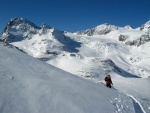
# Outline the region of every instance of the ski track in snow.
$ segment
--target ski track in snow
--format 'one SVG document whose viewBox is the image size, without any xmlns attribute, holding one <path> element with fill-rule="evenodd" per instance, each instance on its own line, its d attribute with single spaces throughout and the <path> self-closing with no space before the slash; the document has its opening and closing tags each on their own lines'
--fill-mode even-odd
<svg viewBox="0 0 150 113">
<path fill-rule="evenodd" d="M 136 113 L 146 113 L 146 112 L 141 104 L 134 96 L 127 94 L 127 96 L 129 96 L 133 101 L 134 106 L 135 110 Z"/>
<path fill-rule="evenodd" d="M 116 89 L 113 87 L 113 89 L 117 90 L 119 93 L 117 97 L 112 100 L 108 100 L 109 102 L 113 104 L 116 108 L 117 109 L 113 112 L 118 113 L 127 113 L 129 110 L 129 112 L 132 111 L 132 108 L 129 107 L 132 102 L 133 104 L 133 111 L 136 113 L 148 113 L 150 112 L 146 112 L 143 107 L 141 103 L 140 104 L 140 100 L 139 102 L 133 95 L 130 95 L 124 92 L 125 91 L 120 91 Z M 131 99 L 131 101 L 129 101 L 127 100 Z M 103 84 L 105 83 L 100 82 Z M 149 110 L 149 107 L 148 108 Z"/>
<path fill-rule="evenodd" d="M 131 111 L 134 112 L 134 109 L 132 107 L 128 107 L 132 104 L 131 101 L 127 101 L 127 98 L 129 97 L 126 97 L 122 94 L 118 94 L 118 96 L 112 100 L 109 100 L 109 102 L 113 104 L 116 108 L 114 112 L 115 113 L 130 113 Z"/>
<path fill-rule="evenodd" d="M 131 99 L 131 103 L 130 104 L 133 103 L 133 108 L 135 110 L 132 110 L 136 113 L 150 113 L 148 111 L 146 112 L 144 109 L 144 108 L 140 102 L 140 101 L 137 100 L 133 95 L 129 94 L 125 91 L 123 91 L 125 90 L 121 91 L 117 89 L 115 89 L 112 85 L 112 88 L 113 90 L 117 90 L 119 92 L 118 97 L 117 97 L 112 100 L 108 100 L 109 102 L 113 104 L 116 108 L 115 113 L 128 113 L 126 112 L 130 109 L 130 111 L 133 109 L 130 108 L 129 107 L 129 100 L 128 102 L 126 98 L 130 97 L 128 98 Z M 104 85 L 106 84 L 101 81 L 100 82 L 96 82 L 97 84 L 101 84 L 100 83 Z M 148 108 L 149 110 L 149 107 Z"/>
<path fill-rule="evenodd" d="M 115 99 L 109 100 L 108 100 L 110 103 L 114 105 L 116 109 L 115 109 L 114 113 L 132 113 L 130 112 L 135 113 L 142 113 L 140 112 L 136 112 L 134 106 L 132 106 L 133 104 L 132 98 L 131 98 L 128 96 L 123 92 L 121 92 L 118 90 L 117 90 L 113 85 L 111 89 L 108 88 L 108 90 L 116 90 L 118 93 L 117 97 L 113 98 Z M 97 81 L 99 82 L 95 81 L 95 83 L 100 85 L 101 84 L 105 86 L 105 83 L 102 81 Z M 143 113 L 145 113 L 144 111 Z"/>
</svg>

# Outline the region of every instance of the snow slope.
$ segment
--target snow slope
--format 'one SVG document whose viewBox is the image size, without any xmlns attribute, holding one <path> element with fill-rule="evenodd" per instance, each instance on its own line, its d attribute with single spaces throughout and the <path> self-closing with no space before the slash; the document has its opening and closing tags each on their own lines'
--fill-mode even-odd
<svg viewBox="0 0 150 113">
<path fill-rule="evenodd" d="M 94 83 L 66 72 L 50 65 L 33 58 L 24 53 L 17 50 L 11 46 L 3 46 L 3 43 L 0 43 L 0 53 L 1 51 L 0 58 L 0 112 L 3 113 L 51 113 L 49 112 L 56 113 L 97 113 L 101 112 L 106 113 L 115 112 L 124 112 L 133 113 L 135 112 L 133 104 L 130 98 L 120 93 L 116 90 L 106 88 L 106 87 L 101 84 L 96 84 Z M 121 102 L 117 100 L 117 98 L 121 99 Z"/>
</svg>

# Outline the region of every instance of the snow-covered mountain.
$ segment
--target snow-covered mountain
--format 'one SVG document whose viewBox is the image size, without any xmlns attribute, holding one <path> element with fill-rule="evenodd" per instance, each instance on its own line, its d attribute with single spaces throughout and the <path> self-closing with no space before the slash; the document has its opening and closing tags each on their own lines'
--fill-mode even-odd
<svg viewBox="0 0 150 113">
<path fill-rule="evenodd" d="M 58 54 L 62 51 L 79 51 L 74 48 L 77 47 L 81 44 L 79 43 L 74 41 L 64 35 L 64 31 L 61 31 L 55 28 L 50 27 L 44 24 L 40 27 L 38 27 L 34 24 L 28 20 L 21 18 L 14 18 L 9 21 L 2 35 L 1 40 L 8 43 L 17 43 L 22 45 L 18 45 L 22 50 L 27 51 L 27 53 L 35 57 L 39 58 L 43 58 L 43 56 L 43 55 L 47 54 L 44 57 Z"/>
<path fill-rule="evenodd" d="M 13 109 L 13 113 L 19 112 L 23 113 L 27 112 L 28 113 L 48 113 L 49 111 L 53 111 L 53 113 L 63 112 L 76 113 L 89 113 L 93 112 L 96 113 L 100 111 L 104 113 L 114 112 L 121 113 L 150 113 L 150 98 L 148 89 L 150 85 L 149 76 L 150 78 L 150 55 L 149 51 L 150 47 L 150 36 L 148 27 L 143 27 L 143 25 L 139 28 L 135 29 L 130 26 L 118 27 L 108 24 L 104 24 L 88 30 L 72 33 L 62 31 L 44 24 L 39 27 L 28 20 L 21 18 L 16 18 L 9 21 L 0 38 L 1 42 L 0 43 L 0 70 L 1 80 L 0 91 L 1 89 L 0 98 L 2 100 L 0 104 L 0 112 L 5 113 Z M 117 90 L 106 89 L 101 83 L 107 74 L 111 74 L 114 86 Z M 94 82 L 90 82 L 74 76 L 77 75 L 81 77 L 88 78 Z M 39 61 L 28 56 L 28 54 L 45 62 Z M 25 103 L 19 100 L 26 100 Z M 105 110 L 108 105 L 109 109 Z M 148 26 L 148 22 L 144 25 Z M 16 91 L 13 93 L 13 88 Z M 20 52 L 24 51 L 26 54 Z M 56 69 L 52 66 L 58 67 Z M 88 95 L 87 98 L 83 96 Z M 19 96 L 18 100 L 16 96 Z M 6 87 L 4 90 L 3 86 Z M 75 74 L 71 75 L 69 73 Z M 37 93 L 32 93 L 32 91 Z M 12 81 L 15 80 L 15 83 Z"/>
<path fill-rule="evenodd" d="M 110 32 L 118 29 L 119 28 L 113 25 L 107 24 L 108 23 L 104 24 L 103 24 L 91 29 L 81 31 L 77 32 L 77 34 L 82 35 L 86 35 L 90 36 L 95 35 L 104 35 L 109 33 Z"/>
<path fill-rule="evenodd" d="M 147 78 L 150 76 L 150 64 L 148 63 L 150 60 L 150 53 L 148 52 L 150 48 L 149 44 L 150 42 L 150 35 L 148 30 L 133 29 L 131 26 L 117 27 L 113 25 L 107 24 L 103 24 L 96 27 L 92 29 L 74 33 L 70 33 L 59 30 L 55 28 L 50 27 L 46 25 L 42 25 L 41 27 L 38 27 L 34 24 L 28 20 L 21 18 L 10 19 L 0 39 L 15 46 L 24 51 L 30 55 L 46 62 L 57 67 L 74 74 L 81 76 L 99 79 L 102 79 L 106 74 L 111 73 L 116 73 L 122 76 L 133 76 L 133 75 L 142 77 Z M 104 76 L 98 76 L 101 72 Z M 143 25 L 148 25 L 149 21 L 147 23 Z"/>
<path fill-rule="evenodd" d="M 20 41 L 26 38 L 28 38 L 31 36 L 29 35 L 36 34 L 38 30 L 39 29 L 41 29 L 34 24 L 28 20 L 27 19 L 19 18 L 13 18 L 15 19 L 11 19 L 8 23 L 4 30 L 4 33 L 2 35 L 5 40 L 5 41 L 10 42 Z"/>
</svg>

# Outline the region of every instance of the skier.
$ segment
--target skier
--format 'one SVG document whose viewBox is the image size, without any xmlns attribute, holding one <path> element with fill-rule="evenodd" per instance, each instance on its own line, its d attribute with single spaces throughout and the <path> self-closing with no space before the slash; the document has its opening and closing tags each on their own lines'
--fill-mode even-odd
<svg viewBox="0 0 150 113">
<path fill-rule="evenodd" d="M 110 88 L 111 88 L 111 85 L 113 85 L 110 75 L 107 75 L 105 78 L 106 86 Z"/>
</svg>

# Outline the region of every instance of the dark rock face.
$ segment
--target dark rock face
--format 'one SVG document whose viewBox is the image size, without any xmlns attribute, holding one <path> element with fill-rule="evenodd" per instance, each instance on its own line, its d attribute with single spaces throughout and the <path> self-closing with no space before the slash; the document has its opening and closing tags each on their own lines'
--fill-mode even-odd
<svg viewBox="0 0 150 113">
<path fill-rule="evenodd" d="M 149 21 L 142 25 L 140 28 L 141 31 L 146 30 L 150 30 L 150 19 Z"/>
<path fill-rule="evenodd" d="M 121 35 L 119 37 L 119 41 L 125 41 L 128 37 L 129 36 Z"/>
<path fill-rule="evenodd" d="M 139 39 L 131 41 L 126 42 L 125 44 L 127 45 L 134 46 L 139 46 L 145 44 L 145 43 L 150 41 L 150 33 L 149 32 L 147 33 L 146 34 L 141 36 Z"/>
</svg>

